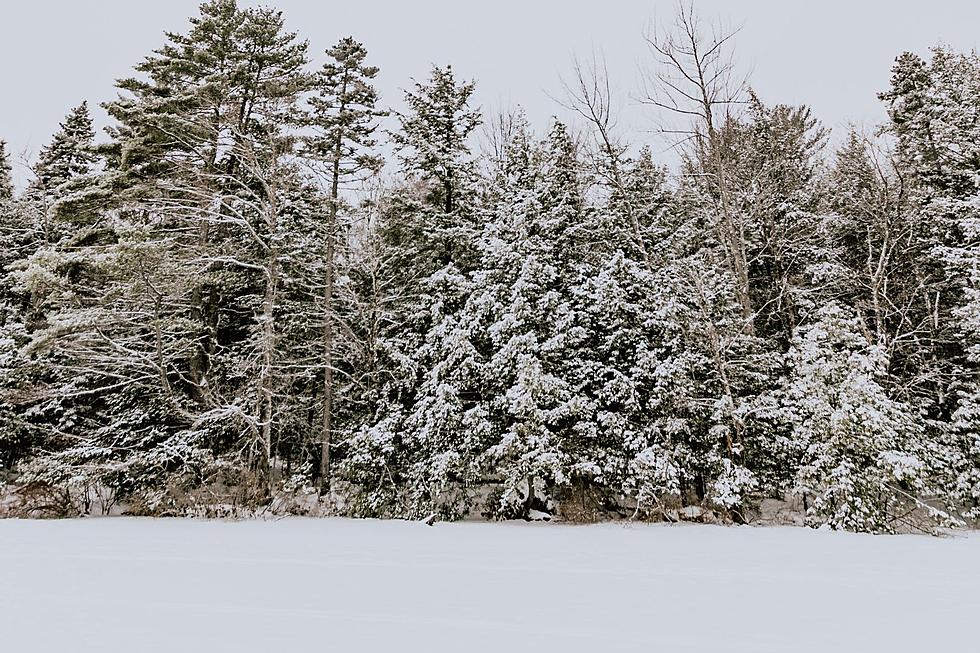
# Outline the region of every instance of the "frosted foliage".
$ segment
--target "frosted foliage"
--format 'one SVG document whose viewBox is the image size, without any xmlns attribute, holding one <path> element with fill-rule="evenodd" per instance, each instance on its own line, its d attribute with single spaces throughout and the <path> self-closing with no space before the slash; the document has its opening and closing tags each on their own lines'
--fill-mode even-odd
<svg viewBox="0 0 980 653">
<path fill-rule="evenodd" d="M 775 520 L 863 532 L 935 531 L 980 519 L 980 59 L 942 47 L 897 57 L 882 100 L 889 120 L 881 129 L 830 140 L 812 110 L 722 88 L 741 68 L 727 53 L 731 44 L 682 10 L 677 33 L 649 44 L 669 73 L 648 77 L 651 105 L 678 117 L 676 166 L 659 167 L 660 150 L 625 137 L 613 80 L 600 60 L 582 62 L 564 87 L 571 122 L 540 123 L 519 109 L 494 112 L 475 104 L 482 93 L 466 71 L 439 65 L 401 82 L 402 98 L 380 97 L 374 80 L 393 80 L 352 36 L 317 54 L 286 12 L 233 0 L 206 0 L 186 25 L 160 35 L 99 110 L 100 134 L 82 97 L 37 153 L 26 188 L 12 188 L 11 153 L 0 139 L 0 492 L 0 514 L 55 517 L 122 511 L 140 515 L 225 516 L 289 513 L 411 519 L 653 520 L 750 523 Z"/>
<path fill-rule="evenodd" d="M 916 498 L 925 484 L 922 439 L 923 423 L 910 407 L 888 397 L 880 382 L 886 362 L 882 349 L 869 344 L 854 313 L 834 304 L 822 308 L 813 324 L 798 331 L 788 358 L 792 369 L 785 391 L 786 414 L 805 450 L 793 489 L 808 502 L 807 521 L 847 530 L 891 531 L 904 527 L 902 521 L 910 512 L 921 508 L 942 523 L 949 520 L 943 511 L 934 513 Z"/>
</svg>

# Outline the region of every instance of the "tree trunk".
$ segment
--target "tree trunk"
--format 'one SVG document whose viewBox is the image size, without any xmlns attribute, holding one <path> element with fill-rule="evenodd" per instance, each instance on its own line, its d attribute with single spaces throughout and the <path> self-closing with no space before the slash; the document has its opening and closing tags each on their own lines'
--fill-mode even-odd
<svg viewBox="0 0 980 653">
<path fill-rule="evenodd" d="M 324 367 L 320 475 L 320 485 L 321 493 L 329 493 L 331 488 L 331 452 L 333 423 L 334 387 L 333 370 L 334 348 L 334 317 L 333 304 L 339 188 L 341 169 L 340 163 L 344 136 L 342 131 L 336 134 L 333 154 L 330 202 L 325 260 L 324 311 Z M 345 77 L 341 90 L 340 98 L 347 98 L 347 81 Z M 346 101 L 342 101 L 338 110 L 341 117 L 346 111 Z"/>
<path fill-rule="evenodd" d="M 261 366 L 259 388 L 261 401 L 260 418 L 260 442 L 262 458 L 259 471 L 263 482 L 263 491 L 270 494 L 272 481 L 272 426 L 274 415 L 274 407 L 275 393 L 273 385 L 276 361 L 276 345 L 275 310 L 277 299 L 279 275 L 278 270 L 278 250 L 273 246 L 269 252 L 267 267 L 268 278 L 263 302 L 262 319 L 262 336 Z"/>
<path fill-rule="evenodd" d="M 333 365 L 334 336 L 333 329 L 333 307 L 334 273 L 336 218 L 337 211 L 336 206 L 337 178 L 335 173 L 330 213 L 329 231 L 326 249 L 324 303 L 324 355 L 323 400 L 321 438 L 320 483 L 322 492 L 329 493 L 331 486 L 331 461 L 332 419 L 334 396 Z"/>
<path fill-rule="evenodd" d="M 740 223 L 733 215 L 729 200 L 725 166 L 721 151 L 720 138 L 711 126 L 710 145 L 714 151 L 715 174 L 718 186 L 722 239 L 726 251 L 729 267 L 735 282 L 736 299 L 741 307 L 744 321 L 743 329 L 746 334 L 754 334 L 754 324 L 749 282 L 747 258 L 745 248 L 745 239 Z"/>
</svg>

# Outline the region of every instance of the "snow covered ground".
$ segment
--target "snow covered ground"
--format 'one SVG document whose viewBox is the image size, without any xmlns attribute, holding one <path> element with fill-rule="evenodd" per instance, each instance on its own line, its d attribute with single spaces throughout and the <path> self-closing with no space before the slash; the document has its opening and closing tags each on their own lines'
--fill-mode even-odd
<svg viewBox="0 0 980 653">
<path fill-rule="evenodd" d="M 114 518 L 65 521 L 0 521 L 0 650 L 7 652 L 280 652 L 590 651 L 806 653 L 980 651 L 975 621 L 980 613 L 980 534 L 949 538 L 864 536 L 789 528 L 629 525 L 577 526 L 469 523 L 425 525 L 402 522 L 291 519 L 239 523 Z"/>
</svg>

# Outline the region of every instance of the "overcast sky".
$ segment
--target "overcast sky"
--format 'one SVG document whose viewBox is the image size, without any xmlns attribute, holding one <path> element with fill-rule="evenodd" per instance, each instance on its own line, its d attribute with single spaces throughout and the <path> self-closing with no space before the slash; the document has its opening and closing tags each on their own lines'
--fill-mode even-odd
<svg viewBox="0 0 980 653">
<path fill-rule="evenodd" d="M 451 63 L 461 76 L 478 80 L 478 103 L 488 109 L 520 104 L 536 124 L 564 111 L 552 99 L 574 53 L 587 54 L 595 47 L 604 51 L 612 76 L 624 98 L 637 86 L 637 69 L 648 57 L 641 35 L 652 19 L 669 19 L 675 6 L 674 0 L 490 0 L 479 2 L 456 0 L 280 0 L 264 3 L 284 10 L 289 27 L 309 40 L 315 61 L 322 61 L 322 51 L 347 34 L 365 42 L 372 62 L 382 68 L 378 83 L 385 105 L 399 108 L 401 93 L 413 77 L 424 78 L 431 64 Z M 850 122 L 870 127 L 885 117 L 875 94 L 886 87 L 892 60 L 904 49 L 923 53 L 940 41 L 965 51 L 976 48 L 980 22 L 980 3 L 968 0 L 819 0 L 699 0 L 695 5 L 704 18 L 744 26 L 737 40 L 737 59 L 766 103 L 808 103 L 825 124 L 840 131 Z M 7 140 L 21 184 L 27 174 L 17 159 L 34 154 L 47 141 L 68 109 L 86 98 L 93 106 L 114 96 L 113 80 L 130 74 L 132 66 L 164 41 L 163 31 L 185 31 L 188 17 L 196 13 L 199 0 L 0 0 L 0 138 Z M 649 131 L 656 120 L 645 107 L 625 106 L 621 129 L 662 149 L 663 143 Z M 99 108 L 94 112 L 100 128 L 106 120 Z"/>
</svg>

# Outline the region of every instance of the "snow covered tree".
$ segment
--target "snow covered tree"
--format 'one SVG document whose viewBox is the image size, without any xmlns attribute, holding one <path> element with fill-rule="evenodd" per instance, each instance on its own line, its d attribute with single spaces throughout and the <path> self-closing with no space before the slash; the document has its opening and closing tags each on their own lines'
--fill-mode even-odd
<svg viewBox="0 0 980 653">
<path fill-rule="evenodd" d="M 319 251 L 324 240 L 305 221 L 323 220 L 304 193 L 304 183 L 294 159 L 295 139 L 290 128 L 307 82 L 305 44 L 284 29 L 281 13 L 265 9 L 238 9 L 234 1 L 218 0 L 203 5 L 188 34 L 168 34 L 169 43 L 138 67 L 146 79 L 120 81 L 124 95 L 106 107 L 117 122 L 106 147 L 107 167 L 98 184 L 114 192 L 101 209 L 99 224 L 69 250 L 25 268 L 18 281 L 24 288 L 51 282 L 57 297 L 43 330 L 34 335 L 33 351 L 49 351 L 60 359 L 46 395 L 77 398 L 71 410 L 58 417 L 76 439 L 72 445 L 38 463 L 34 476 L 55 483 L 67 477 L 62 470 L 81 463 L 95 476 L 90 485 L 142 497 L 167 496 L 170 485 L 193 487 L 227 472 L 226 483 L 256 497 L 267 496 L 272 484 L 278 444 L 297 413 L 311 408 L 290 394 L 297 369 L 311 364 L 303 351 L 283 350 L 292 321 L 310 320 L 315 304 L 310 296 L 297 307 L 291 300 L 309 280 L 284 276 L 300 252 Z M 303 274 L 319 272 L 309 264 Z"/>
<path fill-rule="evenodd" d="M 0 202 L 8 202 L 12 200 L 14 196 L 14 187 L 12 175 L 12 167 L 9 160 L 9 155 L 7 151 L 7 145 L 6 141 L 0 140 Z"/>
<path fill-rule="evenodd" d="M 920 407 L 932 420 L 942 420 L 949 409 L 948 387 L 951 361 L 940 355 L 950 324 L 936 321 L 936 297 L 945 295 L 949 285 L 935 250 L 936 242 L 929 223 L 919 219 L 909 180 L 890 151 L 877 147 L 866 138 L 852 132 L 844 146 L 837 152 L 835 164 L 828 177 L 828 210 L 821 227 L 823 255 L 811 267 L 813 289 L 809 294 L 814 303 L 836 300 L 855 308 L 864 319 L 871 341 L 885 349 L 889 363 L 887 387 L 895 396 Z"/>
<path fill-rule="evenodd" d="M 9 287 L 9 283 L 4 279 L 0 296 L 0 476 L 11 471 L 20 460 L 29 455 L 40 440 L 37 428 L 27 418 L 27 409 L 31 403 L 29 374 L 36 371 L 21 350 L 29 337 L 28 330 L 23 321 L 19 303 Z M 0 214 L 5 209 L 0 205 Z"/>
<path fill-rule="evenodd" d="M 378 119 L 387 114 L 377 108 L 377 92 L 371 84 L 379 69 L 365 63 L 367 52 L 363 45 L 347 36 L 326 53 L 332 59 L 323 65 L 316 82 L 317 93 L 310 101 L 312 108 L 310 120 L 317 134 L 307 141 L 308 155 L 323 166 L 329 188 L 329 209 L 327 245 L 325 252 L 323 360 L 323 393 L 320 476 L 322 488 L 329 490 L 331 473 L 330 462 L 335 391 L 334 372 L 335 328 L 334 290 L 338 239 L 338 220 L 341 184 L 377 171 L 383 162 L 373 151 L 376 145 L 374 134 L 378 126 Z"/>
<path fill-rule="evenodd" d="M 789 356 L 791 371 L 785 390 L 785 406 L 801 455 L 794 491 L 803 497 L 810 525 L 826 524 L 836 529 L 876 532 L 892 532 L 919 527 L 923 521 L 947 525 L 956 521 L 925 501 L 936 496 L 939 490 L 931 485 L 930 458 L 934 452 L 924 437 L 922 420 L 911 406 L 891 399 L 880 381 L 887 366 L 884 349 L 867 341 L 861 321 L 850 310 L 831 304 L 821 309 L 812 323 L 799 328 Z"/>
<path fill-rule="evenodd" d="M 354 505 L 367 506 L 369 513 L 419 514 L 437 509 L 454 516 L 465 502 L 457 482 L 464 468 L 450 443 L 459 417 L 433 434 L 427 432 L 430 412 L 438 406 L 422 397 L 440 392 L 440 379 L 429 374 L 448 369 L 444 363 L 451 358 L 443 347 L 454 330 L 448 326 L 468 296 L 466 275 L 475 265 L 474 244 L 480 218 L 476 185 L 477 169 L 469 150 L 469 137 L 480 121 L 480 112 L 469 106 L 473 83 L 457 83 L 451 69 L 434 69 L 429 84 L 418 83 L 405 97 L 409 112 L 398 115 L 401 129 L 392 135 L 401 157 L 404 178 L 377 201 L 377 254 L 383 255 L 380 272 L 385 288 L 383 292 L 373 283 L 363 301 L 375 311 L 383 303 L 383 317 L 373 312 L 370 321 L 382 328 L 369 336 L 373 349 L 374 376 L 384 369 L 384 384 L 372 391 L 376 403 L 365 411 L 362 423 L 346 448 L 345 472 L 368 495 L 355 498 Z M 380 494 L 395 498 L 378 501 Z"/>
<path fill-rule="evenodd" d="M 0 240 L 4 248 L 0 260 L 4 273 L 0 286 L 0 321 L 4 343 L 2 395 L 4 421 L 12 449 L 8 464 L 31 449 L 57 449 L 60 444 L 48 437 L 57 415 L 73 402 L 70 397 L 46 397 L 45 386 L 58 375 L 59 354 L 30 355 L 24 351 L 34 334 L 48 327 L 48 314 L 57 301 L 61 272 L 72 269 L 69 262 L 60 272 L 52 269 L 56 261 L 66 262 L 78 237 L 84 237 L 84 230 L 61 212 L 64 202 L 76 197 L 94 171 L 98 159 L 94 149 L 92 124 L 87 105 L 83 103 L 71 111 L 51 140 L 41 151 L 34 168 L 35 178 L 19 198 L 0 200 Z"/>
<path fill-rule="evenodd" d="M 642 219 L 650 239 L 647 247 L 652 265 L 647 279 L 654 296 L 646 300 L 646 319 L 657 326 L 648 328 L 650 356 L 644 363 L 655 370 L 647 384 L 650 394 L 645 409 L 650 424 L 646 440 L 631 455 L 630 490 L 644 500 L 646 509 L 660 510 L 670 503 L 705 505 L 744 520 L 744 498 L 780 483 L 775 421 L 768 397 L 778 371 L 778 359 L 766 340 L 746 332 L 743 311 L 723 246 L 711 225 L 716 218 L 716 202 L 695 179 L 682 179 L 680 186 L 668 194 L 654 167 L 640 159 L 631 173 L 635 205 L 645 207 Z"/>
<path fill-rule="evenodd" d="M 405 100 L 410 112 L 398 115 L 400 130 L 392 135 L 405 171 L 418 175 L 422 179 L 433 184 L 431 201 L 440 205 L 446 214 L 452 214 L 459 206 L 462 197 L 469 189 L 474 171 L 467 138 L 481 122 L 480 110 L 470 107 L 469 102 L 475 87 L 473 82 L 458 83 L 450 65 L 444 68 L 433 67 L 429 83 L 416 83 L 415 90 L 406 93 Z"/>
<path fill-rule="evenodd" d="M 733 512 L 738 518 L 745 498 L 759 487 L 759 472 L 767 467 L 773 453 L 769 446 L 769 426 L 765 417 L 765 397 L 774 376 L 773 354 L 754 337 L 744 333 L 741 306 L 729 274 L 715 243 L 672 262 L 667 286 L 673 301 L 681 305 L 672 309 L 676 322 L 670 328 L 680 339 L 673 349 L 677 392 L 662 400 L 671 428 L 684 461 L 683 501 L 696 503 L 707 502 Z"/>
<path fill-rule="evenodd" d="M 975 116 L 980 104 L 980 58 L 976 53 L 960 54 L 938 46 L 928 62 L 908 52 L 896 59 L 889 90 L 881 95 L 888 108 L 903 176 L 907 178 L 915 210 L 914 221 L 921 233 L 918 246 L 926 251 L 918 270 L 917 305 L 925 306 L 918 346 L 921 354 L 911 357 L 909 369 L 924 368 L 927 373 L 917 372 L 915 388 L 934 421 L 932 440 L 949 444 L 949 484 L 957 489 L 958 496 L 974 517 L 980 500 L 980 440 L 977 413 L 978 336 L 975 317 L 978 311 L 976 271 L 980 260 L 980 193 L 977 180 L 980 173 L 980 150 Z"/>
<path fill-rule="evenodd" d="M 748 286 L 754 309 L 754 324 L 758 335 L 774 339 L 784 351 L 799 317 L 801 304 L 806 305 L 806 274 L 809 266 L 821 258 L 821 204 L 823 200 L 821 151 L 827 133 L 812 116 L 809 107 L 766 106 L 754 93 L 750 93 L 747 114 L 740 119 L 727 121 L 730 200 L 742 222 L 748 268 Z"/>
<path fill-rule="evenodd" d="M 11 174 L 12 170 L 6 150 L 6 142 L 0 139 L 0 247 L 3 251 L 0 255 L 0 269 L 6 271 L 7 266 L 28 255 L 35 246 L 33 230 L 30 225 L 24 224 L 26 213 L 24 204 L 15 200 L 13 180 Z M 4 288 L 4 296 L 10 288 Z"/>
<path fill-rule="evenodd" d="M 564 125 L 556 122 L 545 142 L 535 148 L 525 132 L 519 130 L 504 162 L 508 185 L 481 240 L 482 255 L 471 308 L 482 320 L 473 326 L 476 333 L 486 333 L 489 338 L 484 376 L 489 384 L 485 397 L 487 418 L 494 426 L 486 467 L 503 480 L 500 511 L 526 515 L 528 510 L 544 507 L 543 500 L 554 500 L 556 489 L 569 485 L 571 468 L 569 441 L 576 411 L 575 388 L 563 372 L 577 362 L 574 350 L 582 331 L 576 328 L 571 292 L 584 258 L 590 256 L 588 226 L 583 222 L 584 199 L 575 147 Z"/>
<path fill-rule="evenodd" d="M 92 121 L 87 102 L 83 102 L 78 106 L 72 109 L 49 144 L 42 149 L 34 168 L 35 178 L 29 187 L 28 192 L 37 191 L 44 193 L 54 192 L 58 187 L 76 177 L 88 174 L 97 160 L 93 150 L 95 136 Z"/>
<path fill-rule="evenodd" d="M 23 224 L 25 211 L 23 204 L 15 201 L 12 174 L 5 141 L 0 140 L 0 252 L 0 270 L 4 271 L 0 279 L 0 475 L 9 472 L 20 459 L 29 454 L 37 435 L 24 418 L 24 404 L 27 398 L 23 388 L 27 363 L 20 349 L 27 340 L 28 330 L 24 323 L 23 298 L 12 290 L 7 268 L 29 252 L 33 245 L 33 230 Z"/>
<path fill-rule="evenodd" d="M 956 496 L 963 502 L 967 516 L 975 520 L 980 518 L 980 383 L 976 379 L 975 367 L 980 364 L 980 267 L 973 262 L 978 259 L 975 244 L 970 249 L 967 260 L 973 259 L 970 269 L 969 285 L 964 294 L 964 304 L 954 313 L 962 321 L 960 326 L 967 339 L 967 356 L 974 369 L 969 380 L 959 394 L 959 402 L 952 416 L 952 427 L 957 439 L 957 447 L 950 466 L 952 472 L 949 482 L 954 483 Z M 972 243 L 980 243 L 980 219 L 972 218 L 964 221 L 964 234 Z"/>
<path fill-rule="evenodd" d="M 42 149 L 33 168 L 35 178 L 28 186 L 24 196 L 36 215 L 45 241 L 55 243 L 69 234 L 73 230 L 59 214 L 59 202 L 78 190 L 72 183 L 91 174 L 97 161 L 92 120 L 86 101 L 71 110 L 49 144 Z"/>
<path fill-rule="evenodd" d="M 76 184 L 93 172 L 98 158 L 95 149 L 93 126 L 87 103 L 83 102 L 69 112 L 50 142 L 40 152 L 33 168 L 34 178 L 28 185 L 21 199 L 21 213 L 26 226 L 30 226 L 36 233 L 34 237 L 38 246 L 44 243 L 52 245 L 71 235 L 75 229 L 64 217 L 59 215 L 59 203 L 77 192 Z"/>
</svg>

